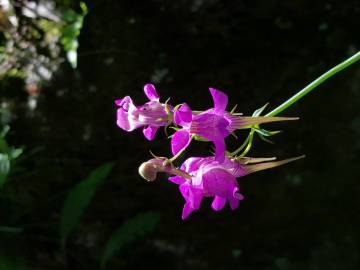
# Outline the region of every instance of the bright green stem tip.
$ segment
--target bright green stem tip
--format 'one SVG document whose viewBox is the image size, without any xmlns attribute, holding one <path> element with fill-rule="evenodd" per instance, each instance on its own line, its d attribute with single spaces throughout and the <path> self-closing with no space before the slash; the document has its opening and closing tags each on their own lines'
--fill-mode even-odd
<svg viewBox="0 0 360 270">
<path fill-rule="evenodd" d="M 318 86 L 339 72 L 351 65 L 360 60 L 360 52 L 358 52 L 352 56 L 331 69 L 323 74 L 293 96 L 269 113 L 265 116 L 273 116 L 277 115 L 286 109 L 306 95 Z"/>
</svg>

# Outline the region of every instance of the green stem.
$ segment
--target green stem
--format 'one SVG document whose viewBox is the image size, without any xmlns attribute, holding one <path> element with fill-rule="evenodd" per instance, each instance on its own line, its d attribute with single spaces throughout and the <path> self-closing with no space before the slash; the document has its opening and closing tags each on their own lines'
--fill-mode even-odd
<svg viewBox="0 0 360 270">
<path fill-rule="evenodd" d="M 283 103 L 279 106 L 267 114 L 266 116 L 273 116 L 277 115 L 293 104 L 299 100 L 318 86 L 337 73 L 341 71 L 354 63 L 359 60 L 360 60 L 360 52 L 359 52 L 354 55 L 331 69 L 316 79 L 296 94 Z"/>
<path fill-rule="evenodd" d="M 248 144 L 250 140 L 251 134 L 251 130 L 250 132 L 243 144 L 237 149 L 229 154 L 231 155 L 229 156 L 233 156 L 231 157 L 235 156 L 245 148 Z"/>
<path fill-rule="evenodd" d="M 249 136 L 249 141 L 247 146 L 243 152 L 239 157 L 245 157 L 246 155 L 250 150 L 252 146 L 253 140 L 254 135 L 255 131 L 254 129 L 251 129 Z"/>
</svg>

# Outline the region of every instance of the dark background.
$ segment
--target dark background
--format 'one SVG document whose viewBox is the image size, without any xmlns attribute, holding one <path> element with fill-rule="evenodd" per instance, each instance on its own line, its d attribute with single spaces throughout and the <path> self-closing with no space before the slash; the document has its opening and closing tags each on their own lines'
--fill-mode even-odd
<svg viewBox="0 0 360 270">
<path fill-rule="evenodd" d="M 170 96 L 172 104 L 186 102 L 194 109 L 207 109 L 213 104 L 207 89 L 210 85 L 229 94 L 229 108 L 238 103 L 238 110 L 248 115 L 269 101 L 271 110 L 330 68 L 360 49 L 360 5 L 358 1 L 230 1 L 208 0 L 159 1 L 87 1 L 89 10 L 79 39 L 78 68 L 74 70 L 65 62 L 51 82 L 41 90 L 36 110 L 30 113 L 26 109 L 26 95 L 13 85 L 14 115 L 9 141 L 13 144 L 26 146 L 25 158 L 20 165 L 26 170 L 10 179 L 5 189 L 17 201 L 9 207 L 3 203 L 1 207 L 2 220 L 24 228 L 23 234 L 0 234 L 0 249 L 2 254 L 22 260 L 32 269 L 99 269 L 98 259 L 106 241 L 114 230 L 129 219 L 143 212 L 152 211 L 161 214 L 156 229 L 125 246 L 108 264 L 108 269 L 277 269 L 360 269 L 359 167 L 360 157 L 360 65 L 356 64 L 328 81 L 282 114 L 286 116 L 300 116 L 300 121 L 266 125 L 270 128 L 285 131 L 274 138 L 274 145 L 256 140 L 251 155 L 284 158 L 306 154 L 306 159 L 275 169 L 258 173 L 239 179 L 240 188 L 245 197 L 237 210 L 231 211 L 228 206 L 221 212 L 212 212 L 209 200 L 204 200 L 200 211 L 194 212 L 185 222 L 180 219 L 184 201 L 176 186 L 166 180 L 166 175 L 161 175 L 155 183 L 147 183 L 138 176 L 137 167 L 150 157 L 149 150 L 161 156 L 169 156 L 169 142 L 161 131 L 153 142 L 146 141 L 140 130 L 128 133 L 116 127 L 114 100 L 130 94 L 137 105 L 146 101 L 142 88 L 145 83 L 154 82 L 164 102 Z M 99 188 L 76 229 L 68 239 L 65 252 L 61 251 L 58 241 L 59 214 L 67 192 L 97 166 L 109 160 L 116 163 L 108 179 Z M 193 142 L 186 155 L 209 155 L 210 144 Z M 235 149 L 241 142 L 229 137 L 228 149 Z M 239 133 L 241 139 L 247 134 Z"/>
</svg>

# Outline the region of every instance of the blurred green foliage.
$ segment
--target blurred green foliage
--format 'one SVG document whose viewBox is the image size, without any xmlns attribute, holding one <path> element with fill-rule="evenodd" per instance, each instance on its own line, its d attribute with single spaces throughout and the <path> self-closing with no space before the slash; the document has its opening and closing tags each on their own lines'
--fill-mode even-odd
<svg viewBox="0 0 360 270">
<path fill-rule="evenodd" d="M 28 85 L 37 85 L 49 81 L 63 60 L 62 54 L 66 54 L 66 58 L 72 67 L 76 69 L 77 61 L 78 37 L 82 28 L 84 18 L 87 13 L 87 5 L 83 2 L 79 2 L 80 12 L 74 11 L 74 4 L 69 2 L 60 4 L 52 0 L 35 2 L 26 0 L 22 1 L 15 1 L 3 0 L 7 3 L 6 8 L 0 8 L 0 13 L 3 19 L 9 22 L 5 25 L 0 20 L 0 27 L 3 31 L 3 37 L 0 36 L 0 78 L 7 76 L 21 78 L 25 80 Z"/>
<path fill-rule="evenodd" d="M 23 148 L 18 148 L 9 146 L 6 140 L 6 134 L 9 132 L 10 128 L 9 126 L 4 126 L 0 133 L 0 189 L 3 187 L 11 171 L 14 167 L 16 160 L 22 153 L 23 152 Z"/>
<path fill-rule="evenodd" d="M 87 178 L 78 183 L 75 187 L 70 190 L 64 202 L 61 214 L 60 223 L 60 236 L 62 245 L 64 246 L 68 237 L 70 233 L 76 226 L 79 222 L 81 217 L 89 204 L 95 193 L 100 184 L 104 181 L 110 172 L 113 166 L 114 165 L 110 163 L 106 163 L 92 171 Z"/>
<path fill-rule="evenodd" d="M 62 34 L 60 40 L 67 54 L 67 59 L 74 69 L 77 67 L 77 51 L 79 43 L 78 42 L 78 37 L 83 26 L 83 22 L 84 18 L 88 12 L 86 4 L 80 1 L 81 13 L 76 12 L 71 9 L 66 10 L 63 15 L 62 20 L 64 21 L 64 25 L 61 29 Z"/>
<path fill-rule="evenodd" d="M 14 258 L 0 255 L 0 269 L 3 270 L 29 270 L 34 269 L 29 267 L 21 259 L 16 257 Z"/>
<path fill-rule="evenodd" d="M 160 217 L 160 213 L 150 212 L 145 213 L 141 213 L 134 217 L 129 219 L 117 229 L 115 231 L 110 237 L 106 244 L 101 260 L 101 266 L 104 270 L 109 260 L 122 250 L 124 246 L 136 240 L 141 238 L 148 233 L 154 230 L 155 226 L 158 224 Z"/>
</svg>

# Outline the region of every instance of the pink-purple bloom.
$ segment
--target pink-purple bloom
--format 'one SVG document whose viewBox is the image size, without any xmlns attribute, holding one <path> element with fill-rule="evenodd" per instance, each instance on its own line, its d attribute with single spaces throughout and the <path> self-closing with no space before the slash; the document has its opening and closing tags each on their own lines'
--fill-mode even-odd
<svg viewBox="0 0 360 270">
<path fill-rule="evenodd" d="M 203 197 L 214 197 L 211 206 L 213 210 L 218 211 L 222 209 L 225 205 L 227 201 L 232 209 L 237 209 L 239 202 L 243 197 L 239 192 L 239 187 L 236 178 L 247 174 L 246 170 L 244 169 L 236 162 L 226 158 L 223 163 L 219 163 L 214 157 L 207 157 L 203 158 L 199 157 L 191 157 L 184 162 L 180 169 L 186 172 L 192 176 L 192 180 L 179 176 L 169 177 L 169 180 L 179 185 L 180 191 L 186 202 L 183 208 L 182 219 L 186 218 L 195 210 L 199 209 Z"/>
<path fill-rule="evenodd" d="M 174 113 L 174 117 L 173 122 L 183 128 L 178 130 L 172 135 L 171 146 L 172 152 L 175 156 L 180 151 L 188 146 L 193 135 L 199 136 L 213 142 L 215 145 L 215 156 L 217 161 L 221 162 L 224 160 L 225 146 L 225 138 L 237 129 L 248 127 L 262 123 L 287 120 L 294 120 L 297 118 L 275 117 L 245 117 L 225 111 L 228 103 L 228 98 L 226 94 L 213 88 L 209 88 L 213 101 L 215 107 L 199 113 L 194 113 L 186 103 L 182 104 Z"/>
<path fill-rule="evenodd" d="M 239 192 L 239 186 L 236 178 L 244 176 L 251 173 L 275 167 L 303 158 L 303 156 L 277 161 L 273 158 L 233 158 L 225 157 L 223 162 L 218 162 L 214 156 L 209 157 L 192 157 L 187 159 L 179 169 L 187 174 L 177 175 L 169 178 L 170 181 L 179 185 L 180 192 L 185 199 L 185 203 L 182 214 L 182 219 L 186 219 L 192 212 L 199 209 L 203 197 L 214 197 L 211 206 L 214 211 L 220 211 L 224 207 L 227 201 L 233 210 L 237 208 L 241 199 L 245 198 Z M 192 177 L 185 177 L 183 175 Z"/>
<path fill-rule="evenodd" d="M 272 161 L 276 158 L 252 158 L 244 157 L 251 146 L 251 139 L 246 139 L 247 147 L 239 156 L 238 154 L 243 148 L 244 143 L 238 150 L 231 153 L 226 152 L 225 138 L 238 129 L 247 128 L 252 128 L 251 137 L 255 130 L 263 136 L 269 136 L 275 133 L 260 129 L 259 124 L 269 122 L 288 120 L 295 120 L 296 118 L 258 116 L 264 108 L 259 109 L 254 113 L 254 117 L 245 117 L 238 113 L 225 111 L 229 100 L 226 94 L 213 88 L 209 88 L 213 101 L 213 107 L 204 111 L 192 111 L 188 105 L 184 103 L 174 108 L 168 104 L 160 102 L 160 98 L 153 84 L 145 84 L 144 91 L 149 100 L 143 105 L 137 107 L 129 96 L 114 101 L 118 107 L 117 113 L 117 126 L 129 132 L 139 128 L 143 128 L 143 133 L 148 140 L 153 140 L 159 127 L 175 124 L 176 131 L 173 135 L 171 141 L 171 150 L 174 156 L 170 158 L 153 156 L 153 158 L 141 164 L 139 168 L 139 174 L 148 181 L 153 182 L 157 177 L 158 173 L 167 173 L 175 176 L 169 177 L 170 181 L 179 185 L 180 192 L 185 199 L 182 216 L 185 220 L 192 212 L 199 209 L 203 198 L 208 197 L 213 198 L 211 206 L 213 210 L 220 211 L 228 201 L 231 209 L 236 209 L 244 197 L 239 192 L 238 178 L 257 171 L 275 167 L 303 157 L 304 156 L 278 161 Z M 180 153 L 188 146 L 193 138 L 200 140 L 204 139 L 213 142 L 215 146 L 215 155 L 208 157 L 190 157 L 179 168 L 174 165 L 174 161 L 178 158 Z"/>
<path fill-rule="evenodd" d="M 115 100 L 115 104 L 119 106 L 117 113 L 117 125 L 124 130 L 129 132 L 139 128 L 143 127 L 143 133 L 145 137 L 149 140 L 153 140 L 157 131 L 159 127 L 169 125 L 169 116 L 167 111 L 166 106 L 171 110 L 171 106 L 166 105 L 159 102 L 160 97 L 155 89 L 154 85 L 150 84 L 146 84 L 144 87 L 145 96 L 146 95 L 150 101 L 140 106 L 135 106 L 132 100 L 128 95 L 122 99 Z"/>
<path fill-rule="evenodd" d="M 175 132 L 172 138 L 171 143 L 172 152 L 174 155 L 184 148 L 188 146 L 191 140 L 191 136 L 195 134 L 215 143 L 215 153 L 217 160 L 221 161 L 224 159 L 225 143 L 224 138 L 228 136 L 232 131 L 229 127 L 231 123 L 229 115 L 225 110 L 228 102 L 228 98 L 226 94 L 213 88 L 209 88 L 214 104 L 214 108 L 209 109 L 198 114 L 194 114 L 188 105 L 186 104 L 181 105 L 175 112 L 173 121 L 178 125 L 183 127 L 183 128 Z"/>
</svg>

